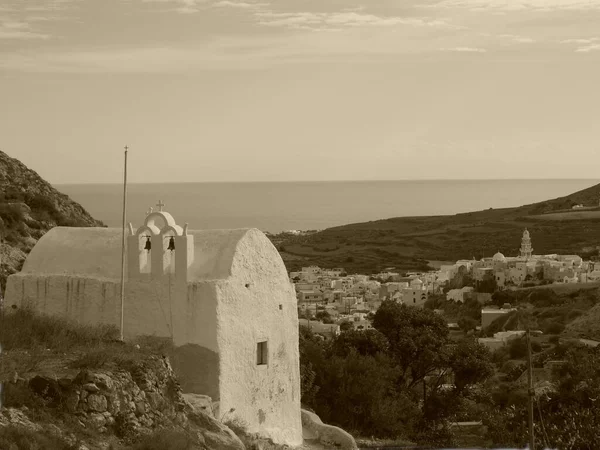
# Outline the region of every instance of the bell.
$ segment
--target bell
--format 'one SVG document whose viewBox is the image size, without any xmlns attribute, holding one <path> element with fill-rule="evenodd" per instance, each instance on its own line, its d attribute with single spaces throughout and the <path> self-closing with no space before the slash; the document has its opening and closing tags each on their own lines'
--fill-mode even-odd
<svg viewBox="0 0 600 450">
<path fill-rule="evenodd" d="M 146 250 L 149 252 L 151 249 L 151 241 L 150 237 L 148 237 L 144 248 Z"/>
<path fill-rule="evenodd" d="M 171 237 L 169 243 L 168 250 L 173 251 L 175 250 L 175 242 L 173 237 Z"/>
</svg>

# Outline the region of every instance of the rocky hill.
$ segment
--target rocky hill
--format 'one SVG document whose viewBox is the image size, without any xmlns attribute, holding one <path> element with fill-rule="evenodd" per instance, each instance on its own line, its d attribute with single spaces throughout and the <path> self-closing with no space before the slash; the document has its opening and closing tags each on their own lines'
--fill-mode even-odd
<svg viewBox="0 0 600 450">
<path fill-rule="evenodd" d="M 96 327 L 82 326 L 64 319 L 38 315 L 30 311 L 13 310 L 0 315 L 0 339 L 2 343 L 0 371 L 2 401 L 0 405 L 0 450 L 204 450 L 283 450 L 286 446 L 281 446 L 246 432 L 242 422 L 227 420 L 227 414 L 218 413 L 218 406 L 207 396 L 183 394 L 169 359 L 171 347 L 168 341 L 150 337 L 141 338 L 129 343 L 117 342 L 118 330 L 113 327 L 100 326 Z"/>
<path fill-rule="evenodd" d="M 0 151 L 0 287 L 4 289 L 7 276 L 20 270 L 27 254 L 42 235 L 54 226 L 83 226 L 87 227 L 104 226 L 101 222 L 94 219 L 83 207 L 55 189 L 35 172 L 17 160 Z"/>
<path fill-rule="evenodd" d="M 600 184 L 566 196 L 520 207 L 487 210 L 443 216 L 400 217 L 330 228 L 317 233 L 301 236 L 275 236 L 271 239 L 279 249 L 288 269 L 295 270 L 303 266 L 314 264 L 324 267 L 343 267 L 350 273 L 372 273 L 392 267 L 399 271 L 418 270 L 429 270 L 429 261 L 452 261 L 490 256 L 499 251 L 508 256 L 518 255 L 523 228 L 530 230 L 534 251 L 538 254 L 558 253 L 579 255 L 592 258 L 597 256 L 600 239 Z M 583 208 L 573 209 L 574 205 L 583 205 Z"/>
</svg>

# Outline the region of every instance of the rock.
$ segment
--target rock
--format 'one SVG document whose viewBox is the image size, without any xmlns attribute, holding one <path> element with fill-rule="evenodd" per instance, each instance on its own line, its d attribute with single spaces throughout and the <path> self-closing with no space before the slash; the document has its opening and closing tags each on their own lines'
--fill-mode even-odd
<svg viewBox="0 0 600 450">
<path fill-rule="evenodd" d="M 0 413 L 0 425 L 6 426 L 11 425 L 21 427 L 26 429 L 30 431 L 41 431 L 43 427 L 30 421 L 30 419 L 26 416 L 24 412 L 14 408 L 5 408 Z"/>
<path fill-rule="evenodd" d="M 90 410 L 98 412 L 103 412 L 107 411 L 107 400 L 105 396 L 97 394 L 90 394 L 87 398 L 87 404 Z"/>
<path fill-rule="evenodd" d="M 90 381 L 102 389 L 109 390 L 113 390 L 114 386 L 114 382 L 108 375 L 101 373 L 95 373 L 89 375 Z"/>
<path fill-rule="evenodd" d="M 68 377 L 64 377 L 58 380 L 58 382 L 59 386 L 64 389 L 70 387 L 73 381 L 73 379 Z"/>
<path fill-rule="evenodd" d="M 212 401 L 211 397 L 205 395 L 197 394 L 183 394 L 184 399 L 194 410 L 198 410 L 212 417 L 214 417 L 212 406 Z"/>
<path fill-rule="evenodd" d="M 245 446 L 237 435 L 229 428 L 212 417 L 200 411 L 190 411 L 187 416 L 191 424 L 198 426 L 206 441 L 206 446 L 212 450 L 245 450 Z"/>
<path fill-rule="evenodd" d="M 88 392 L 92 393 L 96 393 L 100 391 L 100 390 L 96 384 L 94 383 L 87 383 L 83 385 L 83 389 Z"/>
<path fill-rule="evenodd" d="M 135 406 L 136 414 L 140 416 L 145 414 L 146 413 L 146 409 L 145 404 L 143 401 L 139 401 L 135 403 Z"/>
<path fill-rule="evenodd" d="M 348 433 L 340 428 L 333 426 L 324 424 L 316 414 L 302 409 L 301 414 L 302 426 L 317 437 L 320 443 L 324 445 L 328 448 L 336 447 L 342 450 L 358 450 L 358 447 L 353 437 Z"/>
<path fill-rule="evenodd" d="M 158 393 L 154 392 L 152 392 L 147 394 L 147 400 L 151 408 L 157 410 L 162 410 L 164 406 L 165 402 L 163 397 Z"/>
<path fill-rule="evenodd" d="M 67 409 L 70 413 L 75 413 L 77 409 L 77 407 L 79 403 L 79 396 L 77 393 L 73 393 L 69 395 L 65 401 L 65 405 Z"/>
<path fill-rule="evenodd" d="M 98 413 L 91 413 L 90 416 L 89 421 L 92 426 L 97 429 L 99 429 L 103 427 L 106 423 L 106 419 L 102 414 Z"/>
</svg>

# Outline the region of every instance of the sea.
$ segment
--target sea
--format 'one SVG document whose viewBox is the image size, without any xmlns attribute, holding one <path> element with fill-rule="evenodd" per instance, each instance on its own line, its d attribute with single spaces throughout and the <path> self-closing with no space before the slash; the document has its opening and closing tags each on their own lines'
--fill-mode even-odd
<svg viewBox="0 0 600 450">
<path fill-rule="evenodd" d="M 245 228 L 257 228 L 265 232 L 276 233 L 291 230 L 317 230 L 348 224 L 403 216 L 448 215 L 485 209 L 519 206 L 564 196 L 597 184 L 599 180 L 581 179 L 537 180 L 465 180 L 276 182 L 129 184 L 127 188 L 127 221 L 138 227 L 151 206 L 156 210 L 159 200 L 165 204 L 164 210 L 172 214 L 179 224 L 189 223 L 190 229 Z M 101 220 L 109 227 L 122 227 L 123 186 L 119 184 L 64 184 L 54 186 L 79 203 L 95 218 Z"/>
</svg>

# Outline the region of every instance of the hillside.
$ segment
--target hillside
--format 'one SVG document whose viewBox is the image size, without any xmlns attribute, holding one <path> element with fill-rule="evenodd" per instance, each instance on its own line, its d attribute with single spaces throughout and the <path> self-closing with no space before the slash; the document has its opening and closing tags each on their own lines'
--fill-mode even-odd
<svg viewBox="0 0 600 450">
<path fill-rule="evenodd" d="M 32 249 L 38 239 L 50 229 L 56 226 L 104 226 L 101 222 L 96 220 L 80 205 L 58 191 L 36 173 L 17 160 L 0 151 L 0 287 L 4 290 L 7 276 L 20 269 L 28 252 Z"/>
<path fill-rule="evenodd" d="M 173 346 L 166 340 L 148 336 L 129 343 L 117 342 L 118 329 L 106 326 L 83 326 L 64 319 L 38 315 L 30 311 L 18 310 L 5 313 L 1 318 L 0 336 L 3 346 L 1 355 L 0 378 L 2 385 L 2 401 L 0 405 L 0 448 L 20 450 L 46 449 L 67 450 L 239 450 L 258 448 L 269 450 L 283 450 L 282 446 L 246 432 L 242 422 L 224 420 L 228 414 L 216 415 L 217 406 L 206 396 L 183 393 L 169 358 Z"/>
<path fill-rule="evenodd" d="M 373 273 L 392 267 L 399 271 L 416 270 L 427 270 L 429 261 L 452 261 L 490 256 L 499 251 L 509 256 L 518 254 L 523 229 L 527 227 L 531 234 L 533 249 L 538 254 L 557 253 L 578 254 L 584 257 L 596 257 L 600 238 L 600 184 L 567 196 L 519 207 L 487 210 L 443 216 L 400 217 L 330 228 L 317 233 L 303 236 L 276 236 L 271 239 L 277 246 L 289 270 L 296 270 L 303 266 L 314 264 L 326 267 L 344 267 L 350 272 Z M 585 209 L 573 210 L 573 205 L 583 204 Z"/>
</svg>

